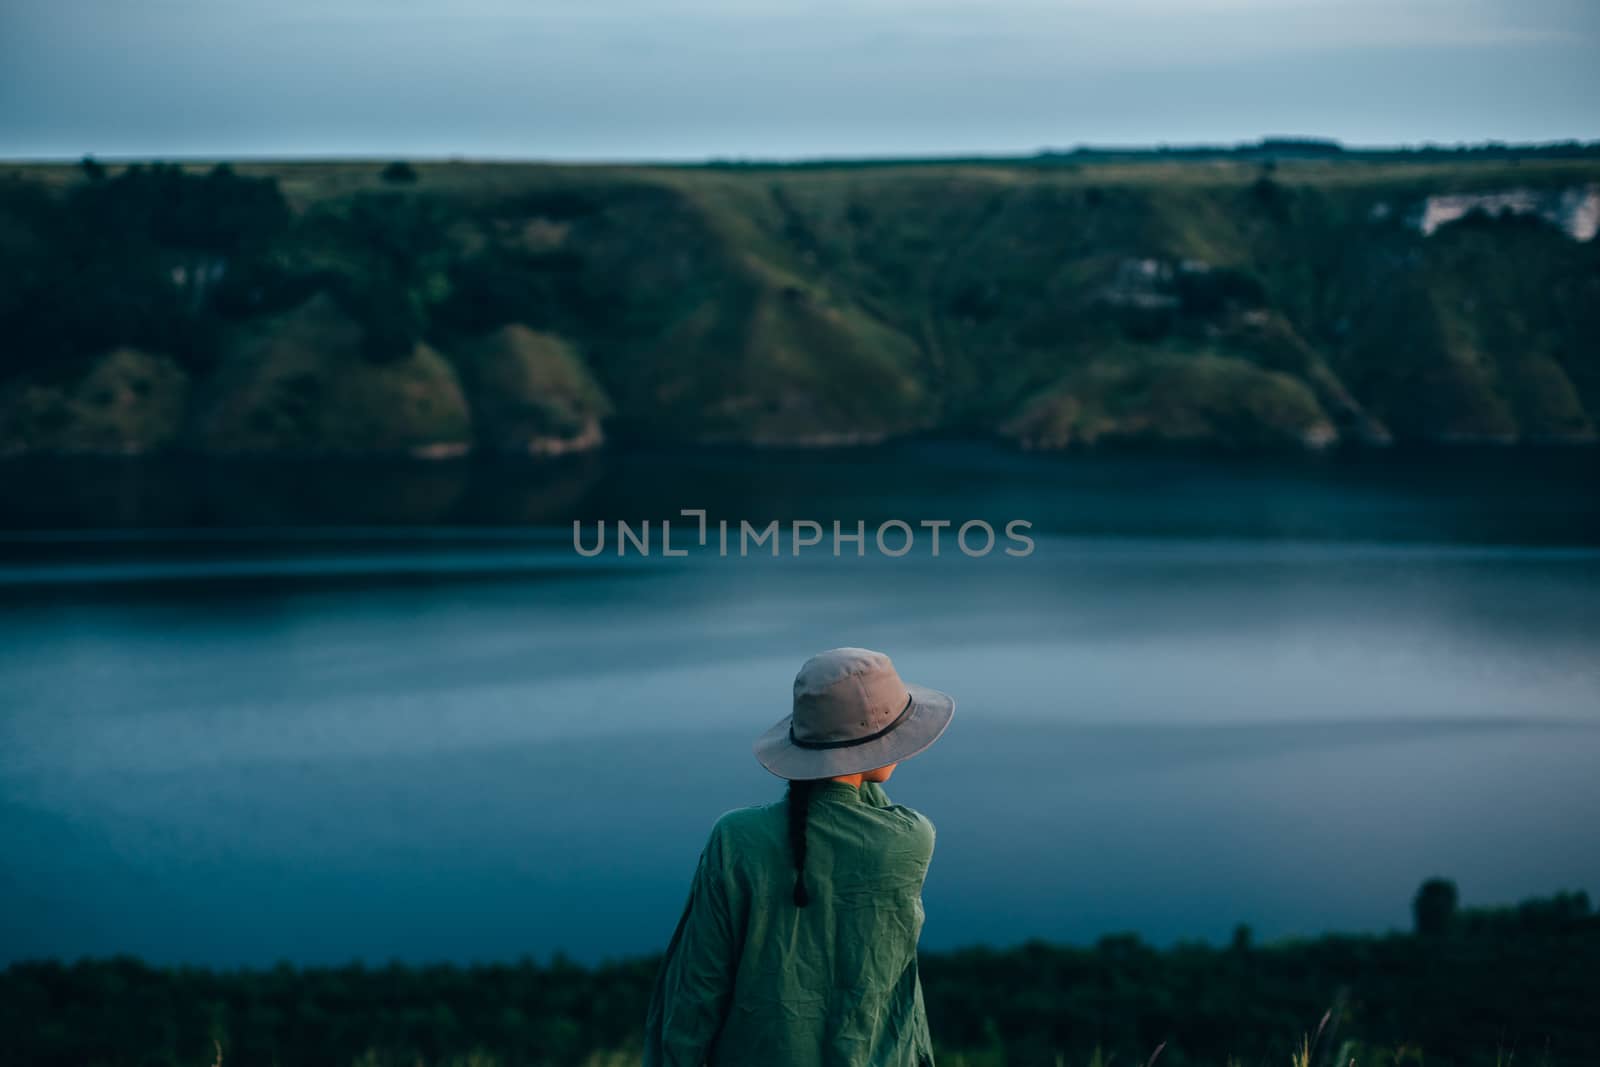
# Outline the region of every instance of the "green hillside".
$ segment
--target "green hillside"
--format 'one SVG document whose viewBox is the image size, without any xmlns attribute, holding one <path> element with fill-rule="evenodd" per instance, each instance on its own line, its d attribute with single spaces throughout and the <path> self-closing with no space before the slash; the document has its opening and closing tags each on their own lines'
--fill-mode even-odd
<svg viewBox="0 0 1600 1067">
<path fill-rule="evenodd" d="M 212 453 L 561 453 L 616 437 L 763 444 L 846 444 L 927 431 L 1006 436 L 1029 448 L 1132 442 L 1259 447 L 1321 447 L 1337 443 L 1594 441 L 1600 410 L 1600 160 L 1506 154 L 1335 158 L 1070 156 L 1007 162 L 688 167 L 328 163 L 114 167 L 14 165 L 0 174 L 0 453 L 188 449 Z"/>
</svg>

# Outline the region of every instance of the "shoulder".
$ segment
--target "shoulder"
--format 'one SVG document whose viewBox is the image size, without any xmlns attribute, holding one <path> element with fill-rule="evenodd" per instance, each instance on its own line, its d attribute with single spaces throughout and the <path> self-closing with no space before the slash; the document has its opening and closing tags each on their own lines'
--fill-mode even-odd
<svg viewBox="0 0 1600 1067">
<path fill-rule="evenodd" d="M 927 854 L 931 854 L 936 840 L 936 830 L 934 824 L 926 815 L 908 806 L 896 804 L 887 809 L 897 816 L 907 837 L 918 843 Z"/>
<path fill-rule="evenodd" d="M 921 812 L 909 806 L 892 802 L 880 784 L 866 782 L 862 787 L 862 799 L 900 827 L 904 832 L 913 837 L 926 840 L 930 849 L 935 837 L 935 827 L 931 820 Z"/>
<path fill-rule="evenodd" d="M 880 833 L 885 834 L 894 841 L 894 851 L 903 856 L 916 859 L 924 867 L 932 857 L 936 835 L 934 824 L 928 817 L 910 806 L 891 802 L 881 787 L 873 784 L 869 793 L 868 786 L 863 785 L 863 814 L 880 828 Z"/>
<path fill-rule="evenodd" d="M 786 841 L 786 815 L 784 801 L 771 804 L 750 806 L 727 811 L 718 818 L 712 828 L 708 848 L 724 854 L 742 852 L 762 843 L 773 840 Z"/>
<path fill-rule="evenodd" d="M 761 872 L 786 866 L 788 850 L 785 804 L 781 802 L 726 811 L 714 823 L 701 859 L 701 868 L 706 876 L 714 878 L 730 892 L 736 892 L 736 887 L 747 888 L 762 877 Z"/>
</svg>

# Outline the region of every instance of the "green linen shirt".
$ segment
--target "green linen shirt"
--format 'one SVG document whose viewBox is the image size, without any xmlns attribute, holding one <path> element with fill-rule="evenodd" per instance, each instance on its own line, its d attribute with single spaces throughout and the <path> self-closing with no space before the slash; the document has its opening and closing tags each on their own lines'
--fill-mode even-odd
<svg viewBox="0 0 1600 1067">
<path fill-rule="evenodd" d="M 644 1067 L 926 1067 L 934 1061 L 915 954 L 924 916 L 921 892 L 936 837 L 930 820 L 908 807 L 892 804 L 878 784 L 851 785 L 828 781 L 815 785 L 809 807 L 805 875 L 810 901 L 804 909 L 793 903 L 794 868 L 787 832 L 787 801 L 732 811 L 720 817 L 700 858 L 685 908 L 659 973 L 646 1024 Z"/>
</svg>

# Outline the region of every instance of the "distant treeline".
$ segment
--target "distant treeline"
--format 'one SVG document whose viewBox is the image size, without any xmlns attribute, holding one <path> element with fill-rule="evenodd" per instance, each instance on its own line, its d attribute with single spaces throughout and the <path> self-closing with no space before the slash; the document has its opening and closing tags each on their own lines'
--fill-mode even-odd
<svg viewBox="0 0 1600 1067">
<path fill-rule="evenodd" d="M 819 168 L 972 164 L 1039 165 L 1170 159 L 1184 161 L 1221 160 L 1341 160 L 1371 162 L 1435 161 L 1460 159 L 1515 160 L 1600 159 L 1600 141 L 1569 140 L 1533 143 L 1490 142 L 1445 145 L 1435 144 L 1367 147 L 1351 147 L 1331 139 L 1282 137 L 1230 145 L 1212 144 L 1133 146 L 1080 145 L 1069 148 L 1045 148 L 1026 156 L 933 156 L 838 159 L 822 158 L 790 161 L 717 159 L 704 163 L 686 163 L 681 166 L 804 168 Z"/>
<path fill-rule="evenodd" d="M 1167 145 L 1128 148 L 1084 145 L 1070 150 L 1044 150 L 1039 157 L 1073 156 L 1083 159 L 1106 157 L 1146 158 L 1151 156 L 1180 158 L 1259 157 L 1344 159 L 1361 161 L 1463 159 L 1583 159 L 1600 158 L 1600 141 L 1583 142 L 1576 140 L 1522 144 L 1493 141 L 1471 144 L 1438 145 L 1431 144 L 1384 147 L 1350 147 L 1335 140 L 1316 138 L 1266 138 L 1259 141 L 1228 146 L 1214 145 Z"/>
<path fill-rule="evenodd" d="M 1162 1065 L 1285 1064 L 1327 1014 L 1308 1064 L 1587 1065 L 1600 1062 L 1600 920 L 1583 893 L 1529 901 L 1516 908 L 1458 911 L 1453 884 L 1433 880 L 1416 896 L 1416 931 L 1385 936 L 1336 936 L 1259 946 L 1242 926 L 1228 946 L 1183 945 L 1159 951 L 1130 936 L 1109 937 L 1086 949 L 1033 943 L 1019 947 L 922 954 L 922 972 L 931 1023 L 943 1065 L 1030 1065 L 1144 1062 L 1163 1041 Z M 0 973 L 0 1061 L 36 1065 L 204 1065 L 221 1055 L 226 1065 L 610 1064 L 634 1062 L 657 961 L 648 959 L 585 968 L 561 959 L 500 965 L 303 968 L 221 972 L 192 968 L 155 968 L 130 958 L 97 961 L 19 963 Z"/>
</svg>

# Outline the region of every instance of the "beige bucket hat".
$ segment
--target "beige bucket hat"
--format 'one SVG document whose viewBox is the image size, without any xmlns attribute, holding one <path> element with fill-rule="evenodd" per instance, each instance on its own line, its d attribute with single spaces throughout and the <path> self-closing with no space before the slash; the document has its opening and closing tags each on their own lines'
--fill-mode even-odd
<svg viewBox="0 0 1600 1067">
<path fill-rule="evenodd" d="M 950 724 L 955 706 L 954 698 L 940 691 L 903 682 L 886 654 L 861 648 L 835 648 L 812 657 L 802 666 L 793 683 L 793 712 L 764 733 L 753 745 L 757 760 L 774 775 L 791 780 L 814 780 L 868 771 L 912 757 L 932 745 Z"/>
</svg>

